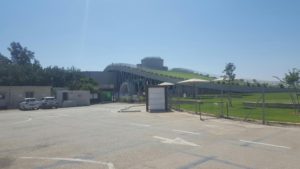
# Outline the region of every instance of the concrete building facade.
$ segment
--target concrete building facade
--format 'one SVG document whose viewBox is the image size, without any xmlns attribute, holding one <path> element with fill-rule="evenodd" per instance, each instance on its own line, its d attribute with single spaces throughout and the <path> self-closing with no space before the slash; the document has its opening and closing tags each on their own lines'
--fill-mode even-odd
<svg viewBox="0 0 300 169">
<path fill-rule="evenodd" d="M 158 57 L 146 57 L 141 60 L 141 64 L 138 64 L 137 66 L 142 68 L 146 68 L 160 70 L 168 70 L 168 67 L 164 66 L 164 60 L 162 58 Z"/>
<path fill-rule="evenodd" d="M 89 106 L 90 104 L 90 100 L 91 96 L 90 91 L 80 90 L 57 90 L 56 93 L 56 98 L 60 107 L 68 107 L 85 106 Z"/>
<path fill-rule="evenodd" d="M 51 87 L 49 86 L 0 86 L 0 108 L 18 108 L 20 102 L 23 101 L 24 98 L 34 98 L 41 99 L 42 97 L 51 96 Z"/>
</svg>

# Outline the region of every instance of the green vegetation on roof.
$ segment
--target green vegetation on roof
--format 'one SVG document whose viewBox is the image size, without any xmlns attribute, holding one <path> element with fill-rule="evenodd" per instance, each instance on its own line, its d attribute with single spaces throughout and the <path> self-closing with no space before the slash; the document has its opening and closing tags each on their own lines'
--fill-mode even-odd
<svg viewBox="0 0 300 169">
<path fill-rule="evenodd" d="M 188 73 L 173 71 L 174 70 L 168 71 L 158 70 L 142 68 L 145 71 L 149 72 L 163 76 L 171 77 L 176 78 L 183 79 L 187 79 L 196 78 L 198 79 L 211 80 L 215 78 L 211 77 L 208 76 L 195 73 Z"/>
</svg>

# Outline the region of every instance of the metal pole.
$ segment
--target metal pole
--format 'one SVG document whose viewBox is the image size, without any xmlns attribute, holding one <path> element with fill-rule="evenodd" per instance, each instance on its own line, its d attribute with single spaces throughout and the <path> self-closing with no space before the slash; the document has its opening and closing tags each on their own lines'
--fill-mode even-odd
<svg viewBox="0 0 300 169">
<path fill-rule="evenodd" d="M 194 94 L 193 98 L 196 99 L 196 85 L 195 82 L 193 86 L 194 88 Z"/>
<path fill-rule="evenodd" d="M 229 118 L 229 107 L 227 101 L 226 104 L 226 108 L 227 114 L 227 118 Z"/>
<path fill-rule="evenodd" d="M 263 91 L 262 95 L 263 93 L 262 98 L 262 120 L 263 124 L 266 124 L 265 117 L 265 90 L 263 86 Z"/>
<path fill-rule="evenodd" d="M 222 86 L 221 93 L 221 105 L 222 103 L 221 107 L 222 105 L 221 110 L 221 114 L 223 118 L 224 116 L 224 101 L 223 97 L 224 93 L 223 88 Z"/>
<path fill-rule="evenodd" d="M 199 112 L 200 120 L 203 121 L 202 116 L 201 105 L 201 101 L 198 102 L 198 106 Z"/>
</svg>

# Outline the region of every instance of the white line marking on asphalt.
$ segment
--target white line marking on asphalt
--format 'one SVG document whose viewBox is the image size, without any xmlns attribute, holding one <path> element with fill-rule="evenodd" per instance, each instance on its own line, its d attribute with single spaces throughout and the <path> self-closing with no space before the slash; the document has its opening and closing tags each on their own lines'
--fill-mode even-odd
<svg viewBox="0 0 300 169">
<path fill-rule="evenodd" d="M 26 119 L 28 120 L 20 121 L 13 124 L 16 124 L 25 123 L 31 121 L 33 119 L 31 118 Z"/>
<path fill-rule="evenodd" d="M 130 125 L 142 127 L 150 127 L 152 125 L 144 124 L 134 123 L 130 123 Z"/>
<path fill-rule="evenodd" d="M 187 131 L 182 130 L 178 130 L 174 129 L 171 131 L 176 132 L 184 133 L 196 135 L 200 135 L 200 133 Z"/>
<path fill-rule="evenodd" d="M 206 127 L 215 128 L 221 128 L 219 126 L 215 125 L 205 125 Z"/>
<path fill-rule="evenodd" d="M 105 165 L 109 168 L 107 169 L 115 169 L 114 164 L 113 164 L 109 162 L 105 162 L 90 160 L 81 159 L 73 158 L 56 158 L 40 157 L 20 157 L 20 159 L 24 159 L 39 160 L 46 160 L 63 161 L 78 162 L 85 163 L 89 163 L 96 164 Z"/>
<path fill-rule="evenodd" d="M 279 148 L 292 149 L 289 147 L 283 146 L 270 144 L 259 142 L 250 141 L 244 140 L 239 140 L 242 142 L 253 144 L 255 144 L 267 146 L 275 147 Z"/>
<path fill-rule="evenodd" d="M 153 136 L 154 138 L 159 139 L 160 139 L 162 143 L 171 144 L 185 145 L 197 147 L 197 146 L 201 146 L 194 143 L 190 142 L 189 142 L 177 137 L 178 138 L 172 139 L 170 139 L 158 136 Z"/>
<path fill-rule="evenodd" d="M 58 115 L 49 115 L 44 117 L 55 118 L 64 117 L 68 117 L 68 115 L 60 114 Z"/>
</svg>

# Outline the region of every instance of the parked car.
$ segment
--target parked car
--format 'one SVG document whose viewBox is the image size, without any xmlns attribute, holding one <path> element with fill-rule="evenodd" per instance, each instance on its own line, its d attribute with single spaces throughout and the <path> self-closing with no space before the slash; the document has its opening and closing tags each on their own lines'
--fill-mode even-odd
<svg viewBox="0 0 300 169">
<path fill-rule="evenodd" d="M 58 104 L 57 100 L 53 97 L 45 97 L 41 99 L 41 103 L 40 108 L 58 108 Z"/>
<path fill-rule="evenodd" d="M 25 98 L 24 101 L 22 101 L 19 105 L 19 109 L 22 110 L 30 110 L 39 109 L 41 103 L 35 98 Z"/>
</svg>

